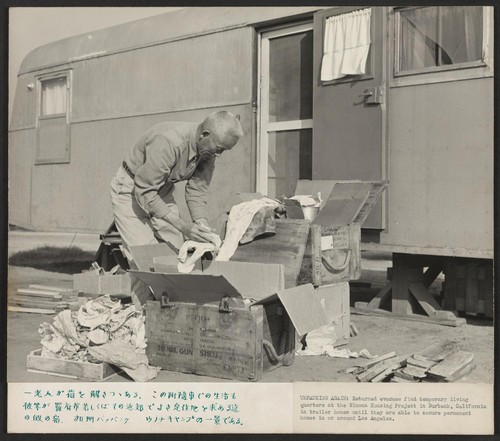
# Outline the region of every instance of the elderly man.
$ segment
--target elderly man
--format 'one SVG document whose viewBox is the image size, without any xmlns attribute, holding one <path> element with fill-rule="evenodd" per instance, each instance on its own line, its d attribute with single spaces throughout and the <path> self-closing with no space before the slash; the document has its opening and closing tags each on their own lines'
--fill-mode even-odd
<svg viewBox="0 0 500 441">
<path fill-rule="evenodd" d="M 122 165 L 111 183 L 111 198 L 115 222 L 123 242 L 125 255 L 133 268 L 130 246 L 168 242 L 178 249 L 187 238 L 199 242 L 209 242 L 213 236 L 207 220 L 207 193 L 214 169 L 215 159 L 227 150 L 231 150 L 243 134 L 240 122 L 234 114 L 224 111 L 219 111 L 208 116 L 201 124 L 193 123 L 183 124 L 171 129 L 172 124 L 162 123 L 154 126 L 146 132 L 126 155 Z M 181 219 L 173 197 L 174 183 L 186 180 L 185 197 L 192 221 Z"/>
</svg>

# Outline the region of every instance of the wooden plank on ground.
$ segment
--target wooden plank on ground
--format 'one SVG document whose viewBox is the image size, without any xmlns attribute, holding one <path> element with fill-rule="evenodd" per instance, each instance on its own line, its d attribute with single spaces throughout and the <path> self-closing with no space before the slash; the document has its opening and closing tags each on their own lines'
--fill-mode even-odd
<svg viewBox="0 0 500 441">
<path fill-rule="evenodd" d="M 402 369 L 402 372 L 406 374 L 415 378 L 422 378 L 426 377 L 427 373 L 427 369 L 418 367 L 416 366 L 408 365 Z"/>
<path fill-rule="evenodd" d="M 447 383 L 451 382 L 455 382 L 463 379 L 471 373 L 476 367 L 476 366 L 473 362 L 468 364 L 451 376 L 447 378 L 438 377 L 438 376 L 429 375 L 421 381 L 426 382 L 433 382 L 431 383 L 439 382 L 443 382 Z"/>
<path fill-rule="evenodd" d="M 393 351 L 374 358 L 369 360 L 369 361 L 362 363 L 358 363 L 354 365 L 356 366 L 366 368 L 370 367 L 382 361 L 392 358 L 396 356 L 396 353 L 397 352 Z"/>
<path fill-rule="evenodd" d="M 62 296 L 58 293 L 51 291 L 45 291 L 34 289 L 25 289 L 21 288 L 17 290 L 18 295 L 19 294 L 23 294 L 40 297 L 49 298 L 62 298 Z"/>
<path fill-rule="evenodd" d="M 393 371 L 394 370 L 404 365 L 406 362 L 407 356 L 400 356 L 383 361 L 374 365 L 364 372 L 360 374 L 356 377 L 360 382 L 369 382 L 381 374 L 388 369 L 394 367 Z"/>
<path fill-rule="evenodd" d="M 367 308 L 367 302 L 356 302 L 354 308 L 351 307 L 351 314 L 368 315 L 379 316 L 410 321 L 418 321 L 428 323 L 432 323 L 447 326 L 455 327 L 464 325 L 467 321 L 463 318 L 455 318 L 453 319 L 445 317 L 441 318 L 424 316 L 419 314 L 396 314 L 392 312 L 380 309 L 375 309 Z"/>
<path fill-rule="evenodd" d="M 429 360 L 436 361 L 440 361 L 450 355 L 459 350 L 458 346 L 456 342 L 451 340 L 443 340 L 432 344 L 419 351 L 414 354 L 414 358 L 422 357 Z"/>
<path fill-rule="evenodd" d="M 54 314 L 56 311 L 53 309 L 39 308 L 26 308 L 17 306 L 13 306 L 9 305 L 7 307 L 8 311 L 13 312 L 33 313 L 42 314 Z"/>
<path fill-rule="evenodd" d="M 463 351 L 457 351 L 446 356 L 440 363 L 430 369 L 429 370 L 429 374 L 439 377 L 446 378 L 453 376 L 457 372 L 473 361 L 474 357 L 472 353 Z"/>
<path fill-rule="evenodd" d="M 437 362 L 432 360 L 425 359 L 425 357 L 416 357 L 418 358 L 413 357 L 409 357 L 406 363 L 410 366 L 418 367 L 420 368 L 429 369 L 437 364 Z"/>
<path fill-rule="evenodd" d="M 286 219 L 287 220 L 279 219 L 276 222 L 276 234 L 274 235 L 255 240 L 244 245 L 240 245 L 232 257 L 231 261 L 265 263 L 283 264 L 285 268 L 285 288 L 291 288 L 296 286 L 298 277 L 301 267 L 304 253 L 309 232 L 309 221 L 304 220 Z"/>
<path fill-rule="evenodd" d="M 52 291 L 61 293 L 64 292 L 71 292 L 73 288 L 65 288 L 52 286 L 35 284 L 30 284 L 29 287 L 31 289 L 36 289 L 46 291 Z"/>
</svg>

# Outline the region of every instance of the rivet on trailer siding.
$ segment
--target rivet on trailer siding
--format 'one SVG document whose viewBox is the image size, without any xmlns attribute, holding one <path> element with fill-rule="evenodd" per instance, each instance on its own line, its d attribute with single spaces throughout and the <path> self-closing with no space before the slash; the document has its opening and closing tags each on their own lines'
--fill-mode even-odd
<svg viewBox="0 0 500 441">
<path fill-rule="evenodd" d="M 27 88 L 30 92 L 31 91 L 34 89 L 34 85 L 33 83 L 29 83 L 27 86 Z"/>
</svg>

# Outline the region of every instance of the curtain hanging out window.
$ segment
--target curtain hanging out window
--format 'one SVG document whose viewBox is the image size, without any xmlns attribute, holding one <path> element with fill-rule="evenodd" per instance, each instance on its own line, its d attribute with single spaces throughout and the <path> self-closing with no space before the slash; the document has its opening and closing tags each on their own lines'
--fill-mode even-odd
<svg viewBox="0 0 500 441">
<path fill-rule="evenodd" d="M 330 17 L 326 21 L 324 40 L 324 47 L 321 71 L 321 81 L 328 81 L 338 79 L 350 75 L 358 75 L 365 74 L 366 70 L 366 63 L 371 42 L 370 33 L 371 8 L 370 8 Z"/>
</svg>

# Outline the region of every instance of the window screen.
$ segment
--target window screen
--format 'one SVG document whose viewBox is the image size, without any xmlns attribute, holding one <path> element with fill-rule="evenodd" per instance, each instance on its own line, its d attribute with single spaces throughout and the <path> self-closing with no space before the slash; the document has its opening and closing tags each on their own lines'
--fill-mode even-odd
<svg viewBox="0 0 500 441">
<path fill-rule="evenodd" d="M 424 7 L 399 11 L 399 47 L 397 71 L 401 72 L 427 69 L 440 66 L 450 66 L 482 60 L 483 36 L 483 8 L 479 6 L 444 6 L 442 7 Z"/>
</svg>

